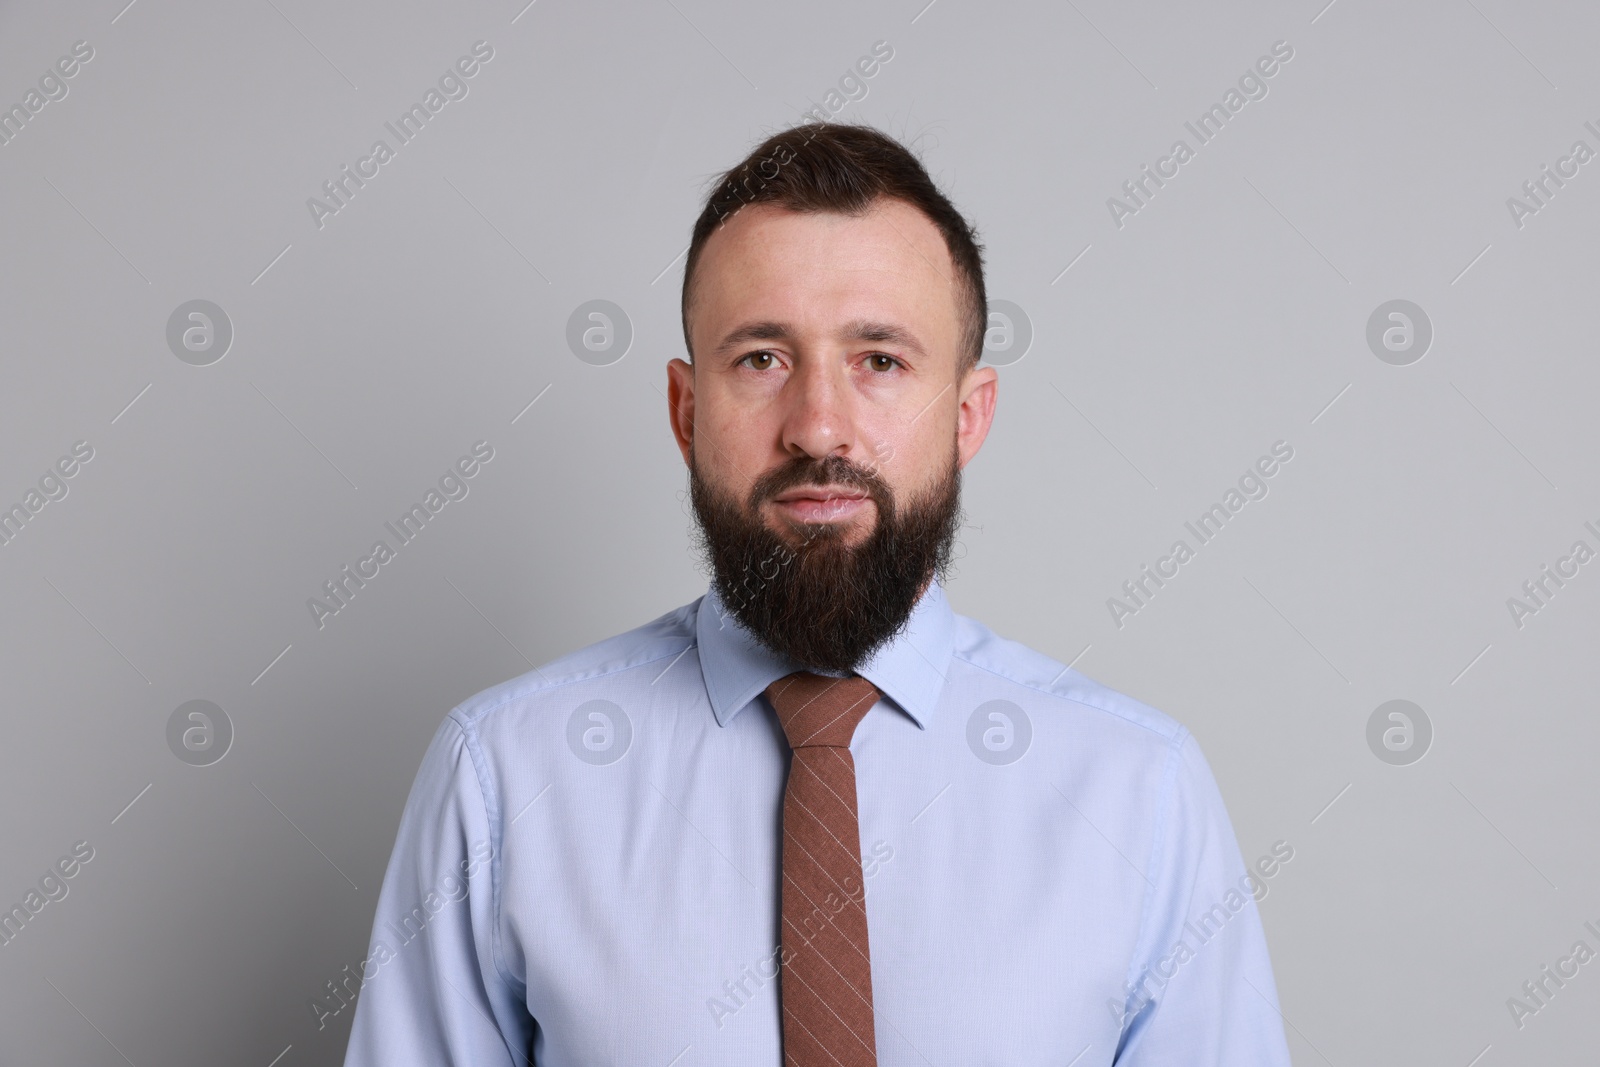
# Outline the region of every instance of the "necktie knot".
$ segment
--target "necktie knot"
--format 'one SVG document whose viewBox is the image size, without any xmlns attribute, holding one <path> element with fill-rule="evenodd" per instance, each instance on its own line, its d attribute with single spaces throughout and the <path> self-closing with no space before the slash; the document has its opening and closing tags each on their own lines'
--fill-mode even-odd
<svg viewBox="0 0 1600 1067">
<path fill-rule="evenodd" d="M 793 673 L 771 684 L 765 691 L 777 714 L 791 748 L 823 747 L 848 748 L 857 726 L 878 699 L 879 691 L 871 682 L 860 676 L 837 678 L 802 671 Z"/>
</svg>

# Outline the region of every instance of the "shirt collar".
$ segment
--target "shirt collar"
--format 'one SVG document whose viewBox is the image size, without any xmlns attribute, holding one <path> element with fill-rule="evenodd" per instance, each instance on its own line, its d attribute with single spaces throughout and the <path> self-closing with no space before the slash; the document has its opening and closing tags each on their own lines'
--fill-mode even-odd
<svg viewBox="0 0 1600 1067">
<path fill-rule="evenodd" d="M 858 671 L 924 729 L 928 726 L 940 696 L 952 655 L 954 636 L 954 614 L 938 580 L 931 580 L 901 633 L 877 650 Z M 725 609 L 713 586 L 699 602 L 695 627 L 699 658 L 707 692 L 718 724 L 724 726 L 773 682 L 804 667 L 767 649 Z"/>
</svg>

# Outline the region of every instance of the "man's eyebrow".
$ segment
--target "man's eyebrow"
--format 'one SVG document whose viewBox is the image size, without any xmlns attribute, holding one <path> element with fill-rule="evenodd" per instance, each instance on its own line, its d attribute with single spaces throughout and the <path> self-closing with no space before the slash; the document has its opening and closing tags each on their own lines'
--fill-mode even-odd
<svg viewBox="0 0 1600 1067">
<path fill-rule="evenodd" d="M 911 331 L 897 324 L 865 320 L 854 320 L 844 325 L 838 334 L 843 340 L 874 342 L 901 346 L 925 357 L 927 351 Z M 786 340 L 792 338 L 792 331 L 788 324 L 779 321 L 763 320 L 744 324 L 727 335 L 714 351 L 720 354 L 751 341 Z"/>
<path fill-rule="evenodd" d="M 721 354 L 750 341 L 763 340 L 784 340 L 791 336 L 788 324 L 769 320 L 746 323 L 728 334 L 714 349 L 714 353 Z"/>
<path fill-rule="evenodd" d="M 848 324 L 841 333 L 844 339 L 882 343 L 901 346 L 925 357 L 928 353 L 910 330 L 897 324 L 864 320 L 855 320 Z"/>
</svg>

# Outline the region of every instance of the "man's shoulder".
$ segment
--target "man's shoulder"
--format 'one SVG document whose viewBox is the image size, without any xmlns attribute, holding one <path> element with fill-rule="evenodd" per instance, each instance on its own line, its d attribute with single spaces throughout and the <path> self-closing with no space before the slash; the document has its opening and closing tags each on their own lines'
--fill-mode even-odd
<svg viewBox="0 0 1600 1067">
<path fill-rule="evenodd" d="M 1186 727 L 1162 711 L 1098 681 L 1061 662 L 1021 642 L 1001 636 L 977 619 L 956 613 L 953 652 L 955 659 L 982 673 L 1010 681 L 1020 692 L 1028 694 L 1032 704 L 1063 715 L 1080 717 L 1168 748 L 1180 748 L 1190 735 Z"/>
<path fill-rule="evenodd" d="M 701 598 L 696 599 L 633 628 L 590 644 L 477 693 L 455 707 L 449 715 L 464 725 L 475 726 L 501 709 L 540 703 L 542 698 L 657 663 L 657 669 L 686 652 L 695 642 L 695 623 Z"/>
</svg>

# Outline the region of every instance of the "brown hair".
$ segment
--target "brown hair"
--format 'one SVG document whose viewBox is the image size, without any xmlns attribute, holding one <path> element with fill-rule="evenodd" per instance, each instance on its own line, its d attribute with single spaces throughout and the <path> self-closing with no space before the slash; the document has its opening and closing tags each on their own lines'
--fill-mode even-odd
<svg viewBox="0 0 1600 1067">
<path fill-rule="evenodd" d="M 981 246 L 976 231 L 938 189 L 919 160 L 898 141 L 865 124 L 816 122 L 793 127 L 768 138 L 738 164 L 720 177 L 695 224 L 685 264 L 681 311 L 685 342 L 692 361 L 688 314 L 695 270 L 704 245 L 716 228 L 745 204 L 773 203 L 792 211 L 862 215 L 879 198 L 900 199 L 923 212 L 941 233 L 955 268 L 960 317 L 965 320 L 957 366 L 957 380 L 981 360 L 988 315 Z"/>
</svg>

